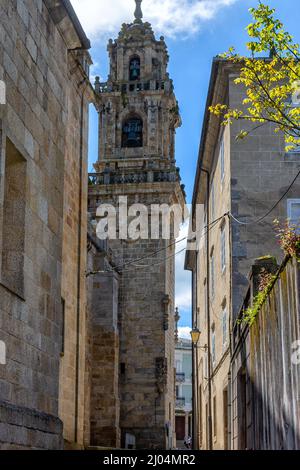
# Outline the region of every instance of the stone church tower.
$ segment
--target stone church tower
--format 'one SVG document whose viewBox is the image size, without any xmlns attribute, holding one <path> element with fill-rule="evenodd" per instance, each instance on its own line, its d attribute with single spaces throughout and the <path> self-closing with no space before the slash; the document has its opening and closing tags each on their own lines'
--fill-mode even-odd
<svg viewBox="0 0 300 470">
<path fill-rule="evenodd" d="M 174 372 L 174 278 L 175 248 L 173 234 L 166 240 L 160 235 L 156 238 L 151 237 L 151 222 L 149 222 L 149 238 L 135 240 L 125 239 L 120 230 L 118 240 L 108 240 L 108 249 L 115 268 L 109 268 L 102 257 L 95 261 L 93 267 L 97 272 L 93 277 L 91 308 L 93 339 L 91 362 L 91 444 L 143 448 L 170 448 L 174 441 L 174 401 L 175 397 Z M 135 21 L 130 24 L 123 24 L 117 40 L 109 40 L 110 71 L 107 83 L 103 84 L 96 80 L 95 89 L 98 103 L 99 123 L 99 155 L 94 167 L 97 172 L 89 176 L 89 212 L 94 220 L 99 204 L 108 203 L 118 207 L 119 196 L 127 197 L 128 209 L 132 203 L 140 203 L 149 208 L 153 204 L 184 205 L 184 194 L 174 156 L 175 129 L 181 124 L 178 107 L 174 94 L 172 81 L 167 72 L 168 54 L 164 38 L 156 39 L 150 24 L 142 21 L 141 0 L 136 0 Z"/>
</svg>

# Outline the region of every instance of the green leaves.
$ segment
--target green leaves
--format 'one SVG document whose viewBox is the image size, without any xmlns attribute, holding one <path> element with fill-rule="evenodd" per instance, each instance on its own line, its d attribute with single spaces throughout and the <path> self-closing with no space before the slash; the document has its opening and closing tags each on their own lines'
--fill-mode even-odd
<svg viewBox="0 0 300 470">
<path fill-rule="evenodd" d="M 270 293 L 277 278 L 276 275 L 269 274 L 266 277 L 266 281 L 263 288 L 258 293 L 254 298 L 252 306 L 251 306 L 244 310 L 241 320 L 242 323 L 247 323 L 250 327 L 254 322 L 263 305 L 267 299 Z"/>
<path fill-rule="evenodd" d="M 246 96 L 241 109 L 231 109 L 224 105 L 217 104 L 210 107 L 210 111 L 214 114 L 221 117 L 224 125 L 231 124 L 234 119 L 260 123 L 273 123 L 275 132 L 284 132 L 286 143 L 286 150 L 290 150 L 300 145 L 300 54 L 299 45 L 293 42 L 292 36 L 284 30 L 283 24 L 274 17 L 275 10 L 266 5 L 260 3 L 258 7 L 250 9 L 254 21 L 248 25 L 247 30 L 250 40 L 246 45 L 251 52 L 251 57 L 245 57 L 236 53 L 233 46 L 226 53 L 219 56 L 239 65 L 239 77 L 234 81 L 245 88 Z M 241 131 L 236 138 L 245 138 L 250 132 Z"/>
</svg>

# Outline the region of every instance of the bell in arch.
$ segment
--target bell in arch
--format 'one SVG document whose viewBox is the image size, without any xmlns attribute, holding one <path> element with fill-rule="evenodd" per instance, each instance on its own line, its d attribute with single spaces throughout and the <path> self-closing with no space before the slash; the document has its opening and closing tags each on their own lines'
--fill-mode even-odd
<svg viewBox="0 0 300 470">
<path fill-rule="evenodd" d="M 130 80 L 132 81 L 140 79 L 140 59 L 138 58 L 133 58 L 132 60 L 131 58 L 129 70 Z"/>
</svg>

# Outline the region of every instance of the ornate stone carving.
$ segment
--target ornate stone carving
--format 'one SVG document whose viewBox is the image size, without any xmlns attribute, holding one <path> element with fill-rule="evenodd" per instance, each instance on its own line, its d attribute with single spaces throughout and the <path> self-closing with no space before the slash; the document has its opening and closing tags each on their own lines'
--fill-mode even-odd
<svg viewBox="0 0 300 470">
<path fill-rule="evenodd" d="M 136 7 L 134 15 L 136 20 L 134 21 L 138 22 L 141 22 L 143 17 L 143 15 L 141 7 L 142 0 L 135 0 L 136 4 Z"/>
<path fill-rule="evenodd" d="M 169 326 L 169 311 L 170 297 L 167 293 L 163 298 L 162 303 L 163 303 L 164 313 L 163 322 L 163 326 L 165 331 L 168 330 Z"/>
<path fill-rule="evenodd" d="M 164 392 L 167 381 L 168 367 L 167 362 L 167 358 L 163 357 L 157 357 L 156 360 L 156 369 L 155 367 L 156 382 L 158 393 L 161 394 Z"/>
</svg>

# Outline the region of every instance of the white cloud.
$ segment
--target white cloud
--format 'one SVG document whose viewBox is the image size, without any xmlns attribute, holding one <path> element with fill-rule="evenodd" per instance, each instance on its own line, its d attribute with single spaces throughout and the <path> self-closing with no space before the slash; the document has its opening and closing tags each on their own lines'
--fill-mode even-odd
<svg viewBox="0 0 300 470">
<path fill-rule="evenodd" d="M 190 334 L 191 328 L 187 326 L 183 326 L 185 327 L 178 327 L 178 337 L 183 339 L 187 339 L 191 340 L 191 336 Z"/>
<path fill-rule="evenodd" d="M 219 11 L 223 7 L 229 6 L 238 0 L 182 0 L 178 1 L 170 0 L 144 0 L 142 6 L 144 17 L 144 21 L 149 21 L 157 34 L 164 34 L 165 36 L 174 37 L 181 39 L 196 33 L 200 30 L 203 23 L 212 19 Z M 134 0 L 71 0 L 72 3 L 87 34 L 93 39 L 106 37 L 117 33 L 120 29 L 121 24 L 125 22 L 131 22 L 134 18 L 134 14 L 135 5 Z"/>
<path fill-rule="evenodd" d="M 104 78 L 100 75 L 99 71 L 100 69 L 100 64 L 97 62 L 95 62 L 91 65 L 90 70 L 90 79 L 91 83 L 94 83 L 97 75 L 98 77 L 99 75 L 100 82 L 104 82 Z"/>
<path fill-rule="evenodd" d="M 190 272 L 184 270 L 184 266 L 185 256 L 186 252 L 184 251 L 176 256 L 176 290 L 175 288 L 176 295 L 176 299 L 175 301 L 176 305 L 179 309 L 179 314 L 181 309 L 187 310 L 191 310 L 191 276 Z M 178 240 L 185 238 L 188 234 L 188 220 L 182 227 L 179 235 Z M 176 252 L 180 251 L 186 247 L 186 239 L 181 242 L 176 244 Z"/>
</svg>

